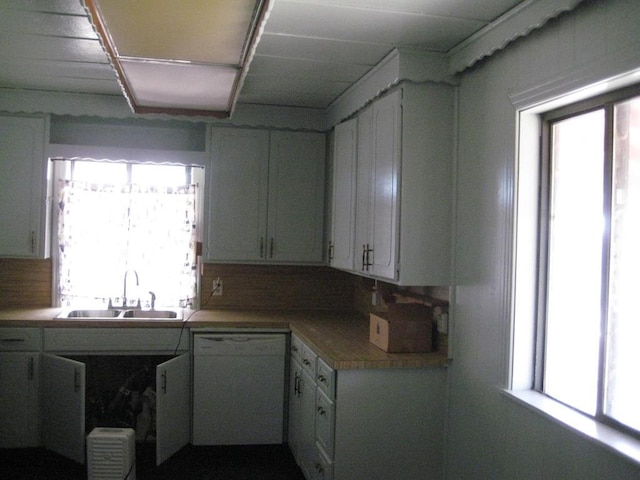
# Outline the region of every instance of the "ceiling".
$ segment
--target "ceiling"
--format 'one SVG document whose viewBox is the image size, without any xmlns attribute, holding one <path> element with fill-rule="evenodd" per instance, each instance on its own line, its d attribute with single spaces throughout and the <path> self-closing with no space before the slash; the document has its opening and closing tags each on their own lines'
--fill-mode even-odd
<svg viewBox="0 0 640 480">
<path fill-rule="evenodd" d="M 445 53 L 517 5 L 523 0 L 273 0 L 272 8 L 237 103 L 292 106 L 324 109 L 396 47 Z M 121 95 L 121 91 L 108 59 L 90 22 L 81 0 L 0 0 L 0 87 L 53 91 Z M 176 0 L 188 8 L 189 0 Z"/>
</svg>

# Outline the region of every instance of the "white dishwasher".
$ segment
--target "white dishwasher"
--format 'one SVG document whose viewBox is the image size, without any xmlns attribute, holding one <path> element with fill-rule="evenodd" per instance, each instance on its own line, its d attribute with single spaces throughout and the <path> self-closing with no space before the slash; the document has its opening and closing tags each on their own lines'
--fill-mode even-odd
<svg viewBox="0 0 640 480">
<path fill-rule="evenodd" d="M 194 334 L 193 425 L 192 440 L 194 445 L 228 445 L 277 444 L 283 442 L 284 418 L 286 334 L 277 333 L 201 333 Z"/>
</svg>

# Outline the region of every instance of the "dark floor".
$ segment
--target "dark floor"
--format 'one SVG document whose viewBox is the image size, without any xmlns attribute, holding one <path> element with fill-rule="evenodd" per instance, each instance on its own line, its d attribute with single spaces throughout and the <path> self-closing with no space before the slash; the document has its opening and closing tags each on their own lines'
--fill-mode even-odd
<svg viewBox="0 0 640 480">
<path fill-rule="evenodd" d="M 136 480 L 305 480 L 286 445 L 215 447 L 201 447 L 187 446 L 161 465 L 156 468 L 154 446 L 138 444 L 136 448 Z M 0 479 L 23 480 L 83 480 L 87 478 L 86 466 L 78 464 L 52 452 L 41 449 L 0 449 Z"/>
</svg>

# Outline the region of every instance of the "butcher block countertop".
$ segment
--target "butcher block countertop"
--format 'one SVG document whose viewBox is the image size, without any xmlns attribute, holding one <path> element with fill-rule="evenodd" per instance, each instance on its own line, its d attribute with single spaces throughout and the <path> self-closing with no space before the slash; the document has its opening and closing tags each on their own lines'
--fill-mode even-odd
<svg viewBox="0 0 640 480">
<path fill-rule="evenodd" d="M 184 311 L 184 321 L 166 320 L 105 320 L 59 319 L 55 318 L 62 310 L 54 308 L 42 308 L 40 309 L 0 309 L 0 327 L 95 328 L 166 328 L 186 326 L 191 329 L 206 329 L 219 330 L 240 328 L 245 329 L 280 329 L 291 330 L 309 346 L 330 366 L 335 369 L 410 368 L 445 367 L 448 363 L 446 354 L 438 352 L 426 353 L 405 353 L 389 354 L 369 342 L 369 318 L 354 312 L 309 311 L 223 310 L 214 310 Z"/>
</svg>

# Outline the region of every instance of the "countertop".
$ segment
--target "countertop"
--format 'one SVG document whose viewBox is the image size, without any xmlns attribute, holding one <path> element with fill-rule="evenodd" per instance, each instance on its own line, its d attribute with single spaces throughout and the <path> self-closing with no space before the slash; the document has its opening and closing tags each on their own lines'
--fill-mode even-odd
<svg viewBox="0 0 640 480">
<path fill-rule="evenodd" d="M 298 336 L 307 344 L 330 366 L 335 369 L 410 368 L 445 367 L 448 363 L 446 355 L 439 352 L 425 353 L 387 353 L 369 342 L 369 322 L 368 317 L 352 312 L 312 311 L 230 310 L 202 310 L 196 311 L 184 310 L 184 321 L 166 320 L 105 320 L 59 319 L 55 318 L 62 310 L 55 308 L 42 308 L 38 309 L 0 309 L 0 327 L 86 328 L 90 327 L 111 328 L 173 328 L 177 327 L 219 329 L 243 328 L 268 329 L 274 328 L 290 330 Z"/>
</svg>

